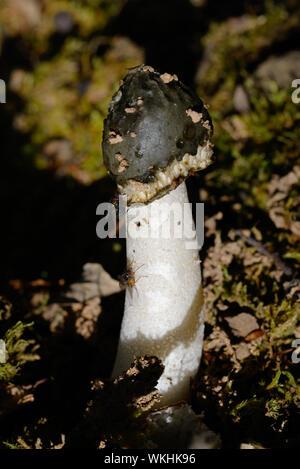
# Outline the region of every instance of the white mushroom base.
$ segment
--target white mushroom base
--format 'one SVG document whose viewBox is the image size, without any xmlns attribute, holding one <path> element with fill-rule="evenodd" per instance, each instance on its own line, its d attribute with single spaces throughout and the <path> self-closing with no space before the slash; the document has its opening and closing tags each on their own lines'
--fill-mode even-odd
<svg viewBox="0 0 300 469">
<path fill-rule="evenodd" d="M 146 205 L 134 205 L 129 207 L 127 213 L 127 260 L 135 274 L 135 285 L 126 289 L 125 307 L 117 355 L 113 372 L 113 376 L 119 375 L 129 367 L 135 356 L 153 355 L 159 357 L 165 366 L 164 371 L 158 382 L 157 388 L 162 397 L 160 405 L 168 405 L 183 399 L 188 399 L 189 394 L 190 380 L 197 372 L 201 357 L 204 326 L 200 263 L 195 230 L 185 184 L 184 182 L 167 195 Z M 166 230 L 168 226 L 175 227 L 181 234 L 172 228 L 169 234 L 161 230 Z M 183 205 L 186 204 L 185 209 L 183 217 Z"/>
</svg>

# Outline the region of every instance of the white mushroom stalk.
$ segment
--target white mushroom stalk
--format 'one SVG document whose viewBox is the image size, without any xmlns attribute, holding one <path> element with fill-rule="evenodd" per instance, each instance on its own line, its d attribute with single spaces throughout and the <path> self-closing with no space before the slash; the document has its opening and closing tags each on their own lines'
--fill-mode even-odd
<svg viewBox="0 0 300 469">
<path fill-rule="evenodd" d="M 167 405 L 189 398 L 190 381 L 197 372 L 201 358 L 204 326 L 203 309 L 203 297 L 198 242 L 184 179 L 192 172 L 206 168 L 211 163 L 212 147 L 209 140 L 212 130 L 210 119 L 202 101 L 172 75 L 161 75 L 150 67 L 141 66 L 129 72 L 117 94 L 113 99 L 105 126 L 103 145 L 105 163 L 117 182 L 119 190 L 131 205 L 127 208 L 127 270 L 130 281 L 127 286 L 124 313 L 113 376 L 119 375 L 129 367 L 135 356 L 154 355 L 162 360 L 165 369 L 156 386 L 162 397 L 159 405 Z M 161 155 L 153 154 L 153 148 L 160 150 Z M 138 108 L 138 102 L 142 103 L 142 109 Z M 134 109 L 129 114 L 125 109 Z"/>
<path fill-rule="evenodd" d="M 173 191 L 161 198 L 147 205 L 129 208 L 127 214 L 128 231 L 127 242 L 127 260 L 135 274 L 135 285 L 126 290 L 125 307 L 118 350 L 113 375 L 119 375 L 131 365 L 134 356 L 153 355 L 161 359 L 165 368 L 159 380 L 157 388 L 162 396 L 162 405 L 188 398 L 190 381 L 197 371 L 201 357 L 203 332 L 203 299 L 198 249 L 188 249 L 188 244 L 192 242 L 191 231 L 194 227 L 185 184 L 184 182 Z M 170 225 L 172 230 L 173 219 L 179 222 L 183 232 L 181 236 L 176 239 L 174 231 L 167 240 L 160 236 L 156 238 L 148 237 L 147 233 L 164 232 Z M 185 217 L 183 217 L 183 205 L 186 204 Z"/>
</svg>

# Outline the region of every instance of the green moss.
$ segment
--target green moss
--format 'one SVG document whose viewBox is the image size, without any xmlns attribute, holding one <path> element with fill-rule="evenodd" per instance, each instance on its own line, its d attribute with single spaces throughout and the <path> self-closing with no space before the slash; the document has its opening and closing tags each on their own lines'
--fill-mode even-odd
<svg viewBox="0 0 300 469">
<path fill-rule="evenodd" d="M 257 60 L 262 50 L 277 40 L 279 35 L 284 35 L 292 22 L 291 18 L 284 3 L 278 4 L 272 1 L 267 1 L 265 4 L 265 12 L 261 15 L 245 15 L 237 19 L 231 18 L 221 24 L 217 23 L 212 23 L 208 32 L 203 39 L 203 45 L 210 51 L 207 65 L 203 69 L 203 74 L 200 73 L 199 80 L 201 83 L 201 91 L 209 96 L 215 94 L 216 103 L 223 107 L 228 100 L 228 93 L 233 92 L 236 81 L 247 69 L 248 64 Z M 217 105 L 216 109 L 221 109 Z"/>
<path fill-rule="evenodd" d="M 139 60 L 132 58 L 125 58 L 117 63 L 111 63 L 110 51 L 100 60 L 92 59 L 91 47 L 92 42 L 71 38 L 64 44 L 59 54 L 50 61 L 41 63 L 35 68 L 34 73 L 24 72 L 18 92 L 25 102 L 24 113 L 18 117 L 19 129 L 25 132 L 30 132 L 31 143 L 29 147 L 30 154 L 35 155 L 35 164 L 41 168 L 51 165 L 51 159 L 44 154 L 45 145 L 53 140 L 66 140 L 70 142 L 72 150 L 72 154 L 67 162 L 60 160 L 60 154 L 56 155 L 54 164 L 58 167 L 62 166 L 65 172 L 85 183 L 102 177 L 107 174 L 102 161 L 101 141 L 102 137 L 103 121 L 107 111 L 109 101 L 120 80 L 124 76 L 126 69 L 136 65 Z M 108 38 L 107 45 L 111 44 Z"/>
<path fill-rule="evenodd" d="M 26 328 L 32 327 L 33 323 L 24 324 L 23 322 L 19 321 L 7 329 L 6 323 L 11 313 L 11 305 L 3 298 L 1 298 L 0 311 L 0 327 L 1 337 L 4 341 L 6 350 L 6 359 L 4 363 L 0 363 L 0 387 L 12 382 L 15 377 L 19 372 L 24 364 L 30 361 L 33 361 L 37 359 L 37 355 L 32 351 L 32 347 L 35 343 L 35 340 L 25 339 L 23 337 Z M 7 320 L 4 319 L 6 313 Z"/>
</svg>

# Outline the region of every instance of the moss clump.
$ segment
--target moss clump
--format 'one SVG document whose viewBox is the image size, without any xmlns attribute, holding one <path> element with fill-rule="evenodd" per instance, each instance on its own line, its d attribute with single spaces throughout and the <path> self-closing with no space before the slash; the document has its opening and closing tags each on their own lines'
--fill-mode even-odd
<svg viewBox="0 0 300 469">
<path fill-rule="evenodd" d="M 55 169 L 61 174 L 69 174 L 84 184 L 103 177 L 107 172 L 102 162 L 100 142 L 103 128 L 103 122 L 112 94 L 116 91 L 125 69 L 137 65 L 142 58 L 138 49 L 132 46 L 133 51 L 125 52 L 121 60 L 115 62 L 115 55 L 119 47 L 126 47 L 126 42 L 122 45 L 122 39 L 113 39 L 98 37 L 86 41 L 81 38 L 69 38 L 64 44 L 58 55 L 54 56 L 50 61 L 42 61 L 35 69 L 33 73 L 18 70 L 12 77 L 12 86 L 26 104 L 23 112 L 16 117 L 15 123 L 19 130 L 31 134 L 30 142 L 26 146 L 26 152 L 35 159 L 35 164 L 40 168 L 50 168 Z M 100 46 L 108 48 L 107 52 L 100 58 L 96 52 Z"/>
<path fill-rule="evenodd" d="M 85 185 L 108 174 L 102 164 L 101 148 L 100 144 L 104 118 L 107 112 L 108 104 L 126 70 L 143 62 L 143 51 L 126 37 L 108 37 L 103 30 L 126 2 L 122 0 L 110 2 L 100 0 L 44 1 L 42 10 L 38 2 L 29 0 L 27 8 L 18 0 L 6 0 L 0 8 L 3 38 L 14 37 L 17 45 L 28 52 L 24 59 L 28 67 L 17 68 L 11 73 L 9 87 L 23 102 L 14 105 L 14 127 L 28 136 L 26 144 L 23 149 L 24 153 L 33 163 L 36 168 L 56 170 L 59 175 L 69 174 Z"/>
<path fill-rule="evenodd" d="M 29 361 L 36 360 L 38 356 L 32 351 L 32 347 L 35 343 L 35 340 L 25 339 L 24 340 L 23 335 L 26 328 L 31 327 L 33 323 L 24 324 L 21 320 L 9 327 L 7 327 L 7 323 L 11 315 L 11 304 L 1 296 L 0 298 L 0 336 L 5 343 L 6 355 L 5 359 L 0 365 L 0 386 L 3 390 L 6 385 L 13 382 L 13 380 L 20 371 L 23 365 Z"/>
</svg>

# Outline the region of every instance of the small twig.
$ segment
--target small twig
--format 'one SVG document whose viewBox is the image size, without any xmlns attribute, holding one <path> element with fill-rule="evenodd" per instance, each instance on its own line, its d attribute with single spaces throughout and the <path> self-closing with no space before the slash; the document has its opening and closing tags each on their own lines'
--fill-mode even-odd
<svg viewBox="0 0 300 469">
<path fill-rule="evenodd" d="M 272 259 L 278 269 L 283 270 L 284 274 L 290 277 L 293 276 L 292 280 L 297 280 L 296 277 L 296 273 L 288 266 L 283 262 L 278 253 L 274 253 L 270 252 L 266 246 L 258 241 L 251 237 L 249 237 L 243 234 L 241 230 L 234 230 L 234 233 L 238 236 L 242 238 L 248 245 L 254 246 L 257 250 L 257 251 L 266 256 Z"/>
</svg>

